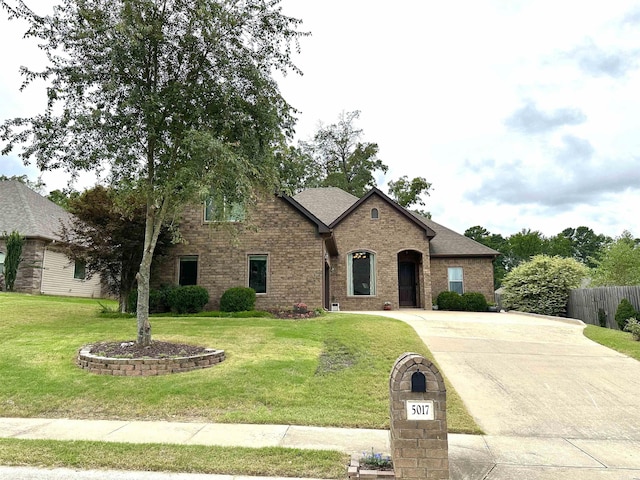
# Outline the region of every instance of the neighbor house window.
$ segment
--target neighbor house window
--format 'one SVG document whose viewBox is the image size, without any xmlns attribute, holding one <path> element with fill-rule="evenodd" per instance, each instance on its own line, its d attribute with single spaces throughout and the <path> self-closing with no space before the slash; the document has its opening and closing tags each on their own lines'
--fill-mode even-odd
<svg viewBox="0 0 640 480">
<path fill-rule="evenodd" d="M 348 254 L 348 295 L 362 295 L 366 296 L 375 295 L 376 291 L 375 278 L 375 254 L 364 251 L 359 251 Z"/>
<path fill-rule="evenodd" d="M 195 285 L 197 284 L 198 270 L 198 257 L 194 256 L 185 256 L 179 258 L 179 282 L 178 282 L 180 286 Z"/>
<path fill-rule="evenodd" d="M 209 196 L 204 203 L 204 222 L 211 222 L 219 221 L 228 222 L 240 222 L 245 220 L 245 210 L 244 205 L 240 202 L 232 202 L 223 197 Z"/>
<path fill-rule="evenodd" d="M 456 292 L 463 295 L 463 267 L 448 267 L 448 277 L 449 291 Z"/>
<path fill-rule="evenodd" d="M 0 252 L 0 275 L 3 275 L 4 273 L 4 268 L 5 254 L 2 252 Z"/>
<path fill-rule="evenodd" d="M 74 279 L 78 279 L 83 280 L 86 278 L 86 262 L 83 260 L 76 259 L 78 260 L 75 260 L 74 269 Z"/>
<path fill-rule="evenodd" d="M 248 280 L 248 286 L 254 290 L 255 290 L 256 294 L 263 294 L 267 293 L 267 279 L 268 255 L 249 255 L 248 260 L 248 267 L 249 271 Z"/>
</svg>

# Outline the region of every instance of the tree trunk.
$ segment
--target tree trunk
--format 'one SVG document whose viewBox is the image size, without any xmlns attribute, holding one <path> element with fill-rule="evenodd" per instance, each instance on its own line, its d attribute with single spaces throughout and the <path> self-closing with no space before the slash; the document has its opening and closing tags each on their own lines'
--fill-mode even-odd
<svg viewBox="0 0 640 480">
<path fill-rule="evenodd" d="M 159 199 L 160 206 L 158 208 L 153 198 L 148 199 L 146 220 L 145 237 L 143 255 L 139 270 L 136 276 L 138 293 L 137 300 L 137 344 L 147 346 L 151 344 L 151 325 L 149 321 L 149 309 L 150 275 L 153 255 L 161 227 L 165 216 L 168 202 L 165 196 Z"/>
<path fill-rule="evenodd" d="M 149 320 L 149 300 L 151 262 L 153 254 L 146 247 L 137 277 L 137 289 L 138 293 L 137 298 L 137 343 L 146 346 L 150 345 L 151 341 L 151 326 Z"/>
</svg>

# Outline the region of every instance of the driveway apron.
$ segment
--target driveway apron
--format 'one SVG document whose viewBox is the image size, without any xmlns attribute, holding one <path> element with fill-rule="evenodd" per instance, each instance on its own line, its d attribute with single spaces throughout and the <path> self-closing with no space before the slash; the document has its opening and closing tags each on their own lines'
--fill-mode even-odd
<svg viewBox="0 0 640 480">
<path fill-rule="evenodd" d="M 472 415 L 488 436 L 559 437 L 582 440 L 584 449 L 596 448 L 600 439 L 640 442 L 640 362 L 590 341 L 583 334 L 584 324 L 578 321 L 511 313 L 481 313 L 402 310 L 390 312 L 375 312 L 405 321 L 413 327 L 430 349 L 443 372 L 460 395 Z"/>
</svg>

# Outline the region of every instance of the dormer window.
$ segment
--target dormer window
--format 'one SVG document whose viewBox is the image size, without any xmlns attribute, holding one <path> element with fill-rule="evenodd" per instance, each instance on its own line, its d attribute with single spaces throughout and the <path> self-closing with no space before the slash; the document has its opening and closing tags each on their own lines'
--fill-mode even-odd
<svg viewBox="0 0 640 480">
<path fill-rule="evenodd" d="M 372 208 L 371 211 L 371 219 L 379 219 L 379 212 L 377 208 Z"/>
</svg>

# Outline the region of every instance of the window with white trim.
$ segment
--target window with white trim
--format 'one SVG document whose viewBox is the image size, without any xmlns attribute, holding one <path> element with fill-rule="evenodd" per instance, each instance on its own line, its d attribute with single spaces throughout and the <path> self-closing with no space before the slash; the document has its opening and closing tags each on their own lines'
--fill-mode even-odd
<svg viewBox="0 0 640 480">
<path fill-rule="evenodd" d="M 375 254 L 367 251 L 357 251 L 348 254 L 348 294 L 359 296 L 372 296 L 376 294 Z"/>
<path fill-rule="evenodd" d="M 0 275 L 3 275 L 4 273 L 4 265 L 5 257 L 6 255 L 2 252 L 0 252 Z"/>
<path fill-rule="evenodd" d="M 463 267 L 448 267 L 448 279 L 449 291 L 456 292 L 460 294 L 464 294 L 463 281 Z"/>
<path fill-rule="evenodd" d="M 249 272 L 248 277 L 248 287 L 253 289 L 258 294 L 267 294 L 268 255 L 248 255 L 248 268 Z"/>
</svg>

